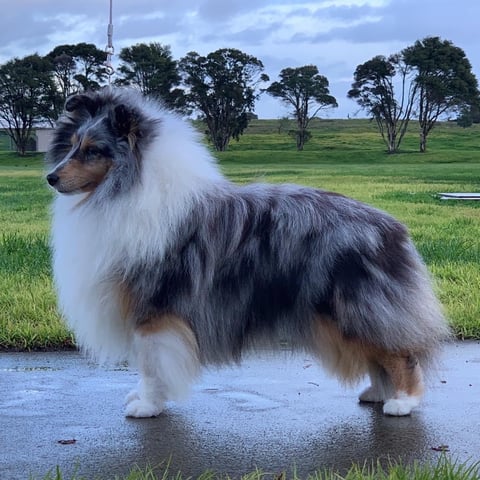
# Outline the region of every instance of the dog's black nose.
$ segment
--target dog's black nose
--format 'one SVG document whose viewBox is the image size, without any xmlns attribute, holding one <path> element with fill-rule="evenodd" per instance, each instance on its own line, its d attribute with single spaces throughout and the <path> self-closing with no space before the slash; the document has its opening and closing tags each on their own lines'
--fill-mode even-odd
<svg viewBox="0 0 480 480">
<path fill-rule="evenodd" d="M 57 174 L 53 173 L 49 174 L 48 174 L 46 178 L 48 182 L 51 186 L 53 186 L 58 182 L 59 178 Z"/>
</svg>

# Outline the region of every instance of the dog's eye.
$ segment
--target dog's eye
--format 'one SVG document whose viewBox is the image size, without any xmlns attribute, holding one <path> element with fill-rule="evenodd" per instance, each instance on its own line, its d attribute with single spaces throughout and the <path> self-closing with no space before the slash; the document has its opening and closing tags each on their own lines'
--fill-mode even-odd
<svg viewBox="0 0 480 480">
<path fill-rule="evenodd" d="M 102 154 L 100 150 L 96 147 L 90 147 L 85 150 L 85 156 L 89 159 L 93 159 L 101 155 Z"/>
</svg>

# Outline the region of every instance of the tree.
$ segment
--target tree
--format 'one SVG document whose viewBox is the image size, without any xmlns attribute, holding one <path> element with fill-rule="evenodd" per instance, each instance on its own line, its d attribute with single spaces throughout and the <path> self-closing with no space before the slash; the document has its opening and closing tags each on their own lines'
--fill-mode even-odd
<svg viewBox="0 0 480 480">
<path fill-rule="evenodd" d="M 9 136 L 15 144 L 19 154 L 24 155 L 35 122 L 46 121 L 52 123 L 55 118 L 59 102 L 59 97 L 53 81 L 50 62 L 46 59 L 36 54 L 20 59 L 16 58 L 0 66 L 0 118 L 6 127 Z"/>
<path fill-rule="evenodd" d="M 52 61 L 52 68 L 57 86 L 64 100 L 70 95 L 76 93 L 89 90 L 96 90 L 106 83 L 108 76 L 108 70 L 105 64 L 106 58 L 106 53 L 98 49 L 94 44 L 84 43 L 77 44 L 66 44 L 55 47 L 47 56 Z"/>
<path fill-rule="evenodd" d="M 74 58 L 63 51 L 61 54 L 57 55 L 48 56 L 52 63 L 52 70 L 56 83 L 58 89 L 61 95 L 64 100 L 70 95 L 77 91 L 75 84 L 74 78 L 76 70 L 76 64 Z"/>
<path fill-rule="evenodd" d="M 294 133 L 298 150 L 303 150 L 305 142 L 310 138 L 310 133 L 307 129 L 311 120 L 316 117 L 319 111 L 326 108 L 333 108 L 338 106 L 336 100 L 329 92 L 329 84 L 327 78 L 319 74 L 317 66 L 312 65 L 308 65 L 296 68 L 286 68 L 281 71 L 279 75 L 281 81 L 273 82 L 265 91 L 272 96 L 280 99 L 289 106 L 293 107 L 293 115 L 297 123 L 297 129 Z"/>
<path fill-rule="evenodd" d="M 477 80 L 472 71 L 472 67 L 463 50 L 446 40 L 442 41 L 439 37 L 427 37 L 422 40 L 417 40 L 414 45 L 404 49 L 402 53 L 405 63 L 416 71 L 415 81 L 418 87 L 418 117 L 420 129 L 420 152 L 426 152 L 427 137 L 440 117 L 448 113 L 455 113 L 460 111 L 464 108 L 478 103 L 479 93 Z"/>
<path fill-rule="evenodd" d="M 472 126 L 473 124 L 473 117 L 470 109 L 468 108 L 463 108 L 460 112 L 458 117 L 456 121 L 458 126 L 462 127 L 463 128 L 468 128 Z"/>
<path fill-rule="evenodd" d="M 461 108 L 457 117 L 457 125 L 458 125 L 464 128 L 468 128 L 474 124 L 480 123 L 480 105 L 477 103 L 470 105 L 461 107 Z"/>
<path fill-rule="evenodd" d="M 151 95 L 163 101 L 166 106 L 170 108 L 182 111 L 185 109 L 185 100 L 183 90 L 179 88 L 181 77 L 178 71 L 178 66 L 176 61 L 172 57 L 171 51 L 169 46 L 164 46 L 159 43 L 154 43 L 146 44 L 142 43 L 129 47 L 123 48 L 119 56 L 121 63 L 117 71 L 119 75 L 115 82 L 118 85 L 129 85 L 136 86 L 143 93 L 147 95 Z"/>
<path fill-rule="evenodd" d="M 412 69 L 403 62 L 401 55 L 391 55 L 388 59 L 383 56 L 376 56 L 370 60 L 358 66 L 355 71 L 351 90 L 346 94 L 350 98 L 356 100 L 360 107 L 368 113 L 376 122 L 383 140 L 387 148 L 388 153 L 394 153 L 398 151 L 412 115 L 412 110 L 416 99 L 417 85 L 413 80 L 411 73 Z M 394 88 L 400 88 L 398 98 Z"/>
<path fill-rule="evenodd" d="M 188 53 L 179 63 L 180 69 L 183 74 L 183 82 L 187 89 L 186 95 L 187 103 L 194 109 L 200 112 L 207 126 L 207 133 L 217 151 L 224 151 L 227 147 L 231 138 L 238 140 L 248 124 L 248 113 L 253 111 L 255 102 L 258 97 L 256 90 L 260 81 L 267 81 L 268 77 L 262 73 L 264 67 L 261 61 L 254 57 L 235 49 L 219 49 L 204 57 L 195 52 Z"/>
</svg>

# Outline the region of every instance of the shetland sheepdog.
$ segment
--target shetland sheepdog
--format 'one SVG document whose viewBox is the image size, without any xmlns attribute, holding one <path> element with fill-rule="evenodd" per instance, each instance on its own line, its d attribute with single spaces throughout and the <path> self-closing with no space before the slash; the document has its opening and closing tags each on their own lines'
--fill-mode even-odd
<svg viewBox="0 0 480 480">
<path fill-rule="evenodd" d="M 141 374 L 138 387 L 126 396 L 126 415 L 133 417 L 158 416 L 167 401 L 183 396 L 204 366 L 239 362 L 246 351 L 277 347 L 282 344 L 313 355 L 342 381 L 353 382 L 369 374 L 372 383 L 360 396 L 360 402 L 382 402 L 385 415 L 408 415 L 418 404 L 423 391 L 423 371 L 429 366 L 443 339 L 450 334 L 425 267 L 404 226 L 384 212 L 339 194 L 302 186 L 257 184 L 239 186 L 226 179 L 191 125 L 133 90 L 109 88 L 92 93 L 79 94 L 68 98 L 46 158 L 48 167 L 47 182 L 58 192 L 53 203 L 52 245 L 54 277 L 61 309 L 79 345 L 102 361 L 133 361 Z"/>
</svg>

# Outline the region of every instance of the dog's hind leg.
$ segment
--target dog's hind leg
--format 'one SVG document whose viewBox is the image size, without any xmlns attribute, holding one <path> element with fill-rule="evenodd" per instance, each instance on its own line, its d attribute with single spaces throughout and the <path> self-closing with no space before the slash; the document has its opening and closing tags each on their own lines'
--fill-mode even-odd
<svg viewBox="0 0 480 480">
<path fill-rule="evenodd" d="M 403 354 L 384 352 L 375 356 L 376 367 L 370 372 L 372 380 L 372 386 L 363 392 L 360 397 L 360 401 L 384 401 L 383 411 L 386 415 L 399 416 L 409 415 L 413 409 L 418 405 L 422 396 L 424 388 L 423 383 L 423 376 L 421 368 L 416 357 L 412 354 L 407 353 Z"/>
<path fill-rule="evenodd" d="M 360 402 L 382 403 L 392 396 L 393 396 L 394 390 L 390 377 L 382 366 L 375 362 L 371 361 L 368 368 L 371 385 L 362 392 L 359 397 Z"/>
<path fill-rule="evenodd" d="M 127 395 L 125 414 L 131 417 L 148 417 L 157 416 L 163 410 L 165 401 L 179 398 L 188 393 L 191 383 L 199 373 L 198 346 L 193 332 L 181 318 L 170 316 L 162 316 L 138 327 L 135 334 L 135 347 L 137 358 L 137 364 L 141 377 L 138 387 Z"/>
<path fill-rule="evenodd" d="M 417 358 L 412 354 L 406 354 L 401 356 L 392 355 L 383 360 L 383 365 L 389 376 L 395 390 L 393 398 L 387 399 L 384 405 L 383 410 L 385 414 L 396 416 L 409 415 L 412 409 L 418 406 L 424 391 L 423 374 Z"/>
</svg>

